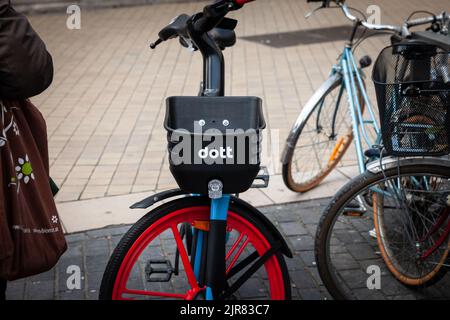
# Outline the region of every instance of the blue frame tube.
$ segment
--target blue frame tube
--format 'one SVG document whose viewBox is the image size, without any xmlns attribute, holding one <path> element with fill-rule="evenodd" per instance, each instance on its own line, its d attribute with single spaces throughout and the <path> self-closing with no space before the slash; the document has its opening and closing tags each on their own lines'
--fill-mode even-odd
<svg viewBox="0 0 450 320">
<path fill-rule="evenodd" d="M 348 52 L 351 50 L 347 48 L 346 53 L 346 57 L 345 63 L 346 63 L 350 81 L 350 83 L 352 90 L 352 95 L 354 103 L 354 105 L 356 108 L 356 114 L 358 118 L 358 126 L 361 130 L 361 132 L 366 144 L 367 144 L 370 148 L 373 144 L 367 134 L 364 124 L 365 122 L 362 114 L 361 107 L 358 95 L 357 87 L 356 86 L 354 77 L 352 76 L 355 71 L 353 69 L 349 59 L 351 59 L 352 58 L 348 56 Z"/>
<path fill-rule="evenodd" d="M 220 198 L 211 200 L 211 206 L 210 219 L 213 220 L 220 220 L 225 221 L 227 220 L 227 216 L 230 199 L 230 195 L 224 195 Z"/>
<path fill-rule="evenodd" d="M 197 230 L 197 235 L 196 250 L 194 260 L 194 274 L 197 280 L 197 282 L 200 277 L 200 272 L 202 256 L 203 245 L 204 237 L 204 231 L 200 230 Z"/>
<path fill-rule="evenodd" d="M 350 81 L 349 71 L 348 66 L 346 59 L 348 59 L 346 53 L 341 61 L 342 69 L 343 67 L 344 82 L 348 95 L 348 99 L 353 125 L 353 135 L 355 140 L 355 144 L 358 162 L 360 173 L 365 173 L 365 167 L 362 148 L 361 141 L 359 133 L 359 129 L 358 120 L 356 113 L 354 96 L 352 87 Z"/>
<path fill-rule="evenodd" d="M 372 105 L 368 97 L 367 92 L 362 81 L 361 76 L 359 72 L 356 72 L 357 78 L 358 83 L 360 88 L 363 95 L 364 101 L 369 112 L 371 119 L 371 123 L 374 127 L 378 137 L 376 138 L 381 138 L 380 131 L 377 120 L 373 111 Z M 354 70 L 358 71 L 358 68 L 352 52 L 348 49 L 347 55 L 348 55 L 350 59 L 348 59 L 352 62 L 353 68 Z"/>
</svg>

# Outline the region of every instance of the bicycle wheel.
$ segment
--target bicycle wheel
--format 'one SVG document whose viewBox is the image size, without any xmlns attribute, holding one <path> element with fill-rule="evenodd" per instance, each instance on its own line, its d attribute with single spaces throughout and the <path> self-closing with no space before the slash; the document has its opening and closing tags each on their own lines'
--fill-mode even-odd
<svg viewBox="0 0 450 320">
<path fill-rule="evenodd" d="M 287 158 L 282 168 L 283 179 L 287 187 L 293 191 L 298 192 L 306 192 L 317 186 L 337 165 L 351 144 L 353 139 L 351 115 L 348 105 L 348 96 L 341 79 L 339 79 L 327 90 L 325 90 L 323 95 L 298 127 L 296 135 L 297 139 L 292 143 L 296 146 L 292 151 L 287 154 Z M 364 100 L 358 85 L 358 97 L 363 112 L 364 110 Z"/>
<path fill-rule="evenodd" d="M 448 269 L 448 259 L 450 224 L 449 214 L 450 172 L 448 165 L 430 165 L 418 163 L 396 166 L 377 173 L 367 172 L 350 181 L 333 199 L 325 210 L 319 224 L 316 236 L 315 253 L 320 276 L 331 295 L 337 299 L 386 299 L 398 296 L 425 298 L 450 298 L 450 278 L 445 276 Z M 380 271 L 378 280 L 370 276 L 375 269 Z M 376 239 L 372 238 L 368 233 L 375 225 Z M 373 200 L 373 205 L 365 201 L 368 193 Z M 360 208 L 356 211 L 354 203 L 360 203 Z"/>
<path fill-rule="evenodd" d="M 100 292 L 100 299 L 203 299 L 205 287 L 195 275 L 186 242 L 179 231 L 187 225 L 205 225 L 209 219 L 210 210 L 209 199 L 202 197 L 191 197 L 172 201 L 153 210 L 133 225 L 120 241 L 110 259 L 103 277 Z M 226 260 L 228 283 L 231 288 L 238 278 L 251 267 L 255 260 L 275 245 L 275 241 L 265 225 L 232 201 L 229 208 L 227 225 L 228 235 Z M 277 252 L 264 263 L 231 297 L 241 299 L 290 299 L 290 283 L 287 269 L 282 252 Z M 204 268 L 203 262 L 200 269 Z"/>
</svg>

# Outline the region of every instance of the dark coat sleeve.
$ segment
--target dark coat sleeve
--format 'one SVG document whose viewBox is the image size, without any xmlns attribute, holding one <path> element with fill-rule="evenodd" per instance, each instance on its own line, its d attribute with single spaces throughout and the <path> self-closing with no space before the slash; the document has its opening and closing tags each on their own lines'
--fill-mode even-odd
<svg viewBox="0 0 450 320">
<path fill-rule="evenodd" d="M 53 64 L 51 56 L 47 51 L 45 44 L 33 29 L 31 25 L 25 16 L 15 11 L 11 6 L 8 0 L 0 0 L 0 99 L 25 99 L 43 92 L 51 83 L 53 78 Z"/>
</svg>

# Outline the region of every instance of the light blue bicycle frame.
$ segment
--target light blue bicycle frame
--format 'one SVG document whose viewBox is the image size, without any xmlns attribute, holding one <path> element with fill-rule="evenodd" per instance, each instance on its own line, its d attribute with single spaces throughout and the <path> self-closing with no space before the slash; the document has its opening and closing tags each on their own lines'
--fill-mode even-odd
<svg viewBox="0 0 450 320">
<path fill-rule="evenodd" d="M 341 71 L 343 78 L 343 84 L 348 94 L 348 103 L 352 120 L 352 126 L 353 134 L 357 157 L 359 171 L 363 174 L 366 170 L 366 165 L 363 147 L 362 143 L 365 142 L 370 148 L 381 144 L 381 133 L 380 128 L 363 82 L 361 73 L 354 58 L 352 50 L 350 46 L 347 45 L 338 64 L 333 68 L 333 72 Z M 362 96 L 366 110 L 367 110 L 370 118 L 368 119 L 364 119 L 358 91 Z M 371 139 L 368 134 L 367 128 L 368 126 L 372 127 L 376 135 L 375 140 Z M 339 100 L 337 103 L 337 107 L 339 107 Z"/>
</svg>

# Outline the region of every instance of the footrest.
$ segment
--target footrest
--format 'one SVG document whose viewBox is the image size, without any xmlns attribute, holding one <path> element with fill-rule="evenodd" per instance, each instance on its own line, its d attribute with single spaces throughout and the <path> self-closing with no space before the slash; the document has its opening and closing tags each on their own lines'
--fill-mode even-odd
<svg viewBox="0 0 450 320">
<path fill-rule="evenodd" d="M 174 272 L 173 268 L 171 264 L 170 260 L 165 260 L 161 259 L 157 260 L 151 260 L 147 261 L 145 268 L 145 274 L 147 282 L 166 282 L 170 281 L 171 277 Z"/>
<path fill-rule="evenodd" d="M 343 210 L 343 215 L 345 216 L 356 217 L 360 217 L 364 215 L 367 211 L 367 209 L 360 203 L 356 201 L 350 201 L 350 202 L 346 204 L 345 208 Z"/>
<path fill-rule="evenodd" d="M 267 188 L 269 183 L 269 177 L 270 179 L 269 173 L 267 167 L 263 166 L 261 166 L 260 170 L 251 187 L 252 188 Z"/>
</svg>

